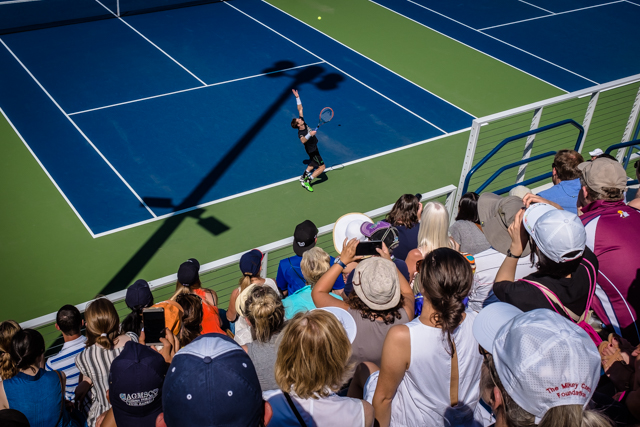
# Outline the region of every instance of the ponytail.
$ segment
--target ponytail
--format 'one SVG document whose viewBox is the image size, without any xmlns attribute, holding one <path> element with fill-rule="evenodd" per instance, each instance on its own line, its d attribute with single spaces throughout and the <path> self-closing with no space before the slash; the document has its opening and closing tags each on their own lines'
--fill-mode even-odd
<svg viewBox="0 0 640 427">
<path fill-rule="evenodd" d="M 239 280 L 240 293 L 246 289 L 247 287 L 251 285 L 251 281 L 253 277 L 250 273 L 244 273 L 243 277 Z"/>
<path fill-rule="evenodd" d="M 177 336 L 181 347 L 184 347 L 200 335 L 202 331 L 203 309 L 203 300 L 197 295 L 186 293 L 182 293 L 176 297 L 176 302 L 182 307 L 183 311 L 180 329 Z"/>
<path fill-rule="evenodd" d="M 271 288 L 267 286 L 256 286 L 250 293 L 247 298 L 244 311 L 251 325 L 251 332 L 255 340 L 266 343 L 270 340 L 273 335 L 279 333 L 283 327 L 285 322 L 284 314 L 285 310 L 279 295 Z"/>
<path fill-rule="evenodd" d="M 97 344 L 110 351 L 113 348 L 115 339 L 118 337 L 120 328 L 119 321 L 119 317 L 114 305 L 111 301 L 105 298 L 100 298 L 90 303 L 85 312 L 85 319 L 87 340 L 86 347 Z"/>
<path fill-rule="evenodd" d="M 139 336 L 140 336 L 142 329 L 142 312 L 145 307 L 141 306 L 135 306 L 129 314 L 125 318 L 122 322 L 121 327 L 121 333 L 132 332 Z"/>
<path fill-rule="evenodd" d="M 12 320 L 8 320 L 0 323 L 0 377 L 2 380 L 6 380 L 15 376 L 18 370 L 10 354 L 12 344 L 12 340 L 16 333 L 21 330 L 20 324 Z"/>
</svg>

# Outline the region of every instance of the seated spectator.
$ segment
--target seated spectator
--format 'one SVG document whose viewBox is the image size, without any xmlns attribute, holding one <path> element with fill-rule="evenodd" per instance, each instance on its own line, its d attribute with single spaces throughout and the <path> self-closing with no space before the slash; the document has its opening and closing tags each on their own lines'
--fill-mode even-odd
<svg viewBox="0 0 640 427">
<path fill-rule="evenodd" d="M 279 263 L 276 281 L 278 287 L 286 299 L 287 295 L 291 295 L 306 285 L 304 278 L 300 269 L 300 265 L 303 253 L 316 246 L 318 229 L 311 220 L 307 220 L 295 226 L 294 237 L 292 246 L 295 256 L 283 259 Z M 345 284 L 341 276 L 332 287 L 336 292 L 336 294 L 341 295 Z M 331 256 L 330 263 L 332 266 L 335 260 Z"/>
<path fill-rule="evenodd" d="M 481 311 L 475 320 L 473 332 L 484 358 L 482 366 L 481 394 L 483 399 L 493 410 L 496 420 L 495 427 L 528 427 L 575 426 L 610 427 L 611 423 L 599 413 L 585 409 L 595 390 L 600 376 L 599 355 L 589 336 L 579 327 L 549 310 L 535 310 L 525 313 L 508 304 L 496 303 Z"/>
<path fill-rule="evenodd" d="M 492 291 L 497 272 L 507 256 L 512 241 L 507 228 L 513 223 L 515 216 L 524 206 L 522 199 L 514 196 L 502 197 L 492 193 L 482 193 L 478 200 L 478 215 L 485 235 L 492 248 L 475 255 L 476 270 L 474 274 L 474 283 L 469 294 L 468 306 L 478 313 L 486 304 L 497 301 Z M 531 251 L 528 245 L 517 262 L 515 278 L 519 279 L 536 271 L 527 257 Z"/>
<path fill-rule="evenodd" d="M 192 294 L 181 294 L 176 298 L 176 302 L 182 307 L 182 315 L 180 323 L 181 327 L 177 337 L 181 348 L 184 347 L 202 334 L 203 302 L 199 296 Z"/>
<path fill-rule="evenodd" d="M 126 305 L 131 311 L 122 322 L 121 327 L 121 333 L 132 332 L 139 337 L 142 330 L 143 317 L 142 314 L 143 309 L 150 307 L 154 304 L 154 299 L 148 284 L 145 280 L 139 279 L 127 289 L 125 300 Z"/>
<path fill-rule="evenodd" d="M 259 381 L 250 358 L 237 343 L 227 336 L 218 334 L 207 334 L 199 337 L 175 354 L 167 372 L 162 391 L 163 412 L 156 421 L 156 426 L 163 427 L 207 426 L 211 427 L 236 426 L 256 427 L 268 425 L 272 415 L 271 406 L 263 400 Z"/>
<path fill-rule="evenodd" d="M 242 346 L 253 362 L 263 391 L 277 389 L 274 370 L 278 347 L 277 340 L 285 323 L 285 309 L 279 296 L 272 288 L 259 286 L 251 290 L 245 303 L 245 314 L 251 326 L 252 342 Z"/>
<path fill-rule="evenodd" d="M 277 426 L 292 425 L 302 425 L 322 427 L 358 426 L 365 427 L 372 426 L 374 419 L 372 405 L 360 399 L 339 396 L 335 394 L 350 376 L 349 362 L 351 350 L 349 340 L 343 327 L 334 315 L 324 310 L 315 310 L 305 313 L 299 313 L 290 321 L 283 331 L 275 368 L 276 379 L 281 390 L 267 393 L 267 399 L 273 409 L 272 423 Z"/>
<path fill-rule="evenodd" d="M 217 304 L 217 296 L 216 292 L 210 289 L 202 288 L 199 273 L 200 264 L 197 260 L 192 258 L 180 265 L 177 276 L 176 290 L 171 298 L 174 302 L 178 296 L 182 294 L 191 293 L 200 297 L 203 302 L 203 309 L 202 334 L 214 332 L 224 334 L 224 332 L 221 327 L 221 321 Z"/>
<path fill-rule="evenodd" d="M 619 414 L 625 411 L 619 411 L 618 415 L 627 415 L 626 424 L 635 424 L 640 422 L 640 356 L 640 345 L 635 347 L 623 338 L 614 334 L 610 334 L 607 341 L 603 341 L 598 348 L 601 355 L 601 359 L 603 369 L 615 388 L 614 404 L 607 402 L 606 403 L 611 406 L 622 404 L 629 414 Z"/>
<path fill-rule="evenodd" d="M 250 327 L 242 313 L 243 304 L 238 304 L 241 309 L 240 312 L 236 310 L 236 303 L 238 296 L 246 290 L 250 285 L 261 286 L 266 285 L 278 292 L 278 288 L 274 280 L 269 278 L 262 278 L 260 275 L 262 268 L 263 253 L 256 248 L 242 255 L 239 264 L 243 277 L 240 279 L 238 287 L 231 294 L 229 303 L 229 307 L 226 313 L 226 318 L 231 322 L 235 323 L 235 340 L 240 346 L 252 341 Z M 241 299 L 246 300 L 246 295 Z"/>
<path fill-rule="evenodd" d="M 627 175 L 621 163 L 600 157 L 593 161 L 584 163 L 579 166 L 582 172 L 582 189 L 579 200 L 582 214 L 580 218 L 585 227 L 587 238 L 587 245 L 596 255 L 600 265 L 600 269 L 597 280 L 598 286 L 594 309 L 599 318 L 615 332 L 635 345 L 640 343 L 640 325 L 638 321 L 638 311 L 640 307 L 640 276 L 638 272 L 640 264 L 640 211 L 624 204 L 624 191 L 626 187 Z"/>
<path fill-rule="evenodd" d="M 412 281 L 417 272 L 417 262 L 421 261 L 427 254 L 436 249 L 442 247 L 453 247 L 453 243 L 449 237 L 448 231 L 449 227 L 449 216 L 445 206 L 438 202 L 427 202 L 422 212 L 419 230 L 418 241 L 418 247 L 408 253 L 406 261 L 410 277 Z"/>
<path fill-rule="evenodd" d="M 18 372 L 15 364 L 10 354 L 12 342 L 12 340 L 16 333 L 21 330 L 20 324 L 12 320 L 8 320 L 0 323 L 0 380 L 6 380 L 14 376 Z"/>
<path fill-rule="evenodd" d="M 63 394 L 65 379 L 64 373 L 56 371 L 52 372 L 43 370 L 45 346 L 44 339 L 40 333 L 32 329 L 25 329 L 17 332 L 12 339 L 11 356 L 18 371 L 14 376 L 0 382 L 0 410 L 7 409 L 14 409 L 25 415 L 32 427 L 79 427 L 83 424 L 72 417 L 65 407 Z"/>
<path fill-rule="evenodd" d="M 450 425 L 454 426 L 477 425 L 474 416 L 479 398 L 480 367 L 482 359 L 477 350 L 477 343 L 472 333 L 476 312 L 465 312 L 463 300 L 471 288 L 473 277 L 472 270 L 464 256 L 449 248 L 439 248 L 427 254 L 420 266 L 421 288 L 424 295 L 424 307 L 420 316 L 409 323 L 391 328 L 385 340 L 380 368 L 370 364 L 366 368 L 361 365 L 360 370 L 366 374 L 373 372 L 367 381 L 364 392 L 365 399 L 373 403 L 376 419 L 380 426 L 398 425 Z"/>
<path fill-rule="evenodd" d="M 596 148 L 595 150 L 589 152 L 592 161 L 604 154 L 604 153 L 600 148 Z"/>
<path fill-rule="evenodd" d="M 565 150 L 557 151 L 552 166 L 552 181 L 554 186 L 549 189 L 540 192 L 538 195 L 559 205 L 565 210 L 577 214 L 577 202 L 581 187 L 580 182 L 581 172 L 578 168 L 579 164 L 584 162 L 582 155 L 574 150 Z"/>
<path fill-rule="evenodd" d="M 414 295 L 408 283 L 390 259 L 390 256 L 383 243 L 383 249 L 380 253 L 382 257 L 373 257 L 362 260 L 356 267 L 354 275 L 354 291 L 343 302 L 329 295 L 331 287 L 346 265 L 361 257 L 355 257 L 358 240 L 352 239 L 344 247 L 340 256 L 335 263 L 313 288 L 312 295 L 314 303 L 318 308 L 327 307 L 337 307 L 345 309 L 353 318 L 357 327 L 357 335 L 352 344 L 351 363 L 357 363 L 368 361 L 379 364 L 382 352 L 382 346 L 388 330 L 395 324 L 403 324 L 412 320 L 414 311 Z"/>
<path fill-rule="evenodd" d="M 25 415 L 18 411 L 13 409 L 4 409 L 0 411 L 0 424 L 4 427 L 30 427 L 29 421 Z"/>
<path fill-rule="evenodd" d="M 419 223 L 423 207 L 421 203 L 421 195 L 404 194 L 397 200 L 392 209 L 386 216 L 385 221 L 397 229 L 399 241 L 398 245 L 394 250 L 394 255 L 401 260 L 405 260 L 410 251 L 417 248 L 418 244 L 418 239 Z"/>
<path fill-rule="evenodd" d="M 586 233 L 578 217 L 574 214 L 543 203 L 536 203 L 517 213 L 509 230 L 512 240 L 510 251 L 511 257 L 506 257 L 497 274 L 493 290 L 499 300 L 514 305 L 524 312 L 540 308 L 552 309 L 570 320 L 578 321 L 583 315 L 587 316 L 595 290 L 595 280 L 598 270 L 598 260 L 586 245 Z M 514 279 L 518 257 L 522 256 L 526 245 L 530 246 L 538 261 L 536 265 L 537 271 L 519 280 Z"/>
<path fill-rule="evenodd" d="M 329 255 L 322 249 L 318 247 L 314 247 L 304 253 L 300 264 L 300 268 L 306 283 L 305 286 L 286 298 L 282 301 L 285 311 L 285 318 L 290 319 L 297 313 L 301 311 L 309 311 L 315 309 L 316 307 L 311 296 L 312 289 L 320 278 L 328 271 L 331 265 L 331 260 Z M 330 295 L 342 301 L 342 298 L 331 291 Z"/>
<path fill-rule="evenodd" d="M 138 336 L 131 332 L 121 335 L 118 314 L 112 302 L 105 298 L 100 298 L 90 303 L 85 310 L 85 320 L 87 341 L 85 350 L 76 357 L 76 365 L 81 374 L 83 379 L 76 389 L 76 401 L 81 402 L 91 388 L 91 406 L 87 420 L 89 427 L 94 427 L 98 416 L 109 409 L 110 405 L 107 399 L 106 392 L 108 388 L 108 377 L 111 363 L 121 352 L 128 341 L 138 342 Z"/>
<path fill-rule="evenodd" d="M 633 199 L 629 201 L 628 206 L 630 206 L 636 209 L 640 210 L 640 188 L 635 188 L 636 192 L 634 197 Z M 640 181 L 640 160 L 637 160 L 634 164 L 635 172 L 636 176 L 636 180 Z"/>
<path fill-rule="evenodd" d="M 46 371 L 59 371 L 64 372 L 66 378 L 65 391 L 65 399 L 71 402 L 75 401 L 75 389 L 79 383 L 80 373 L 75 363 L 78 354 L 84 350 L 87 339 L 80 332 L 84 322 L 78 309 L 72 305 L 65 305 L 57 312 L 55 328 L 61 332 L 64 341 L 64 345 L 59 353 L 50 357 L 45 364 Z"/>
<path fill-rule="evenodd" d="M 459 203 L 458 212 L 454 223 L 450 226 L 449 231 L 454 242 L 455 249 L 461 252 L 468 253 L 472 255 L 485 251 L 491 247 L 482 230 L 478 216 L 477 202 L 479 197 L 478 193 L 470 192 L 462 196 Z"/>
</svg>

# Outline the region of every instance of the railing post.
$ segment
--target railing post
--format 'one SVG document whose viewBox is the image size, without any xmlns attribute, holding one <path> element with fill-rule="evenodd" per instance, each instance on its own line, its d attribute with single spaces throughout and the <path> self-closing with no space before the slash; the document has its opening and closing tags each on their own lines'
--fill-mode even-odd
<svg viewBox="0 0 640 427">
<path fill-rule="evenodd" d="M 260 276 L 265 279 L 268 277 L 268 270 L 267 272 L 268 264 L 268 260 L 269 252 L 265 250 L 261 263 L 261 271 Z"/>
<path fill-rule="evenodd" d="M 639 87 L 632 109 L 632 110 L 626 125 L 622 140 L 621 142 L 626 142 L 631 141 L 632 134 L 640 111 L 640 87 Z M 619 162 L 623 163 L 627 149 L 626 146 L 625 148 L 619 149 L 616 157 Z"/>
<path fill-rule="evenodd" d="M 530 158 L 536 134 L 528 136 L 527 138 L 523 155 L 522 160 Z M 538 129 L 543 109 L 543 106 L 534 110 L 534 114 L 531 123 L 530 130 Z M 527 166 L 529 164 L 525 163 L 526 164 L 521 165 L 519 169 L 517 174 L 516 183 L 520 183 L 524 180 Z"/>
<path fill-rule="evenodd" d="M 583 123 L 584 134 L 579 147 L 578 152 L 581 154 L 587 137 L 587 135 L 594 113 L 599 97 L 600 92 L 598 91 L 593 93 L 592 93 L 588 104 Z"/>
<path fill-rule="evenodd" d="M 449 210 L 450 214 L 450 224 L 453 224 L 453 218 L 455 218 L 457 214 L 457 208 L 459 201 L 463 194 L 463 190 L 466 176 L 472 167 L 480 131 L 481 125 L 477 120 L 473 120 L 472 126 L 466 152 L 459 183 L 456 191 L 452 208 Z"/>
</svg>

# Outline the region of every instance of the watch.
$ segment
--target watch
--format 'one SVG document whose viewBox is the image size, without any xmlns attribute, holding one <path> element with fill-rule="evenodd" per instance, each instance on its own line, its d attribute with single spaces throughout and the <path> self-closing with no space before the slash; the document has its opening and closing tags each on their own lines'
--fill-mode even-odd
<svg viewBox="0 0 640 427">
<path fill-rule="evenodd" d="M 507 257 L 509 257 L 513 258 L 518 259 L 522 258 L 522 255 L 518 256 L 512 254 L 509 248 L 507 251 Z"/>
<path fill-rule="evenodd" d="M 346 264 L 339 259 L 341 258 L 336 258 L 335 260 L 335 264 L 336 264 L 340 265 L 343 269 L 346 268 Z"/>
</svg>

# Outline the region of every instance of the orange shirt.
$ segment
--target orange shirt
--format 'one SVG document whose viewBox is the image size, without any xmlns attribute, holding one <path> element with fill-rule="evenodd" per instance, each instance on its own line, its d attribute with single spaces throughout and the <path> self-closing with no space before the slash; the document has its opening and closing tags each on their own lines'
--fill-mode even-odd
<svg viewBox="0 0 640 427">
<path fill-rule="evenodd" d="M 205 334 L 213 332 L 218 333 L 225 334 L 220 325 L 220 318 L 218 308 L 208 303 L 206 299 L 206 293 L 204 289 L 201 288 L 197 289 L 192 290 L 196 295 L 200 296 L 203 301 L 203 311 L 202 330 L 202 334 Z"/>
</svg>

